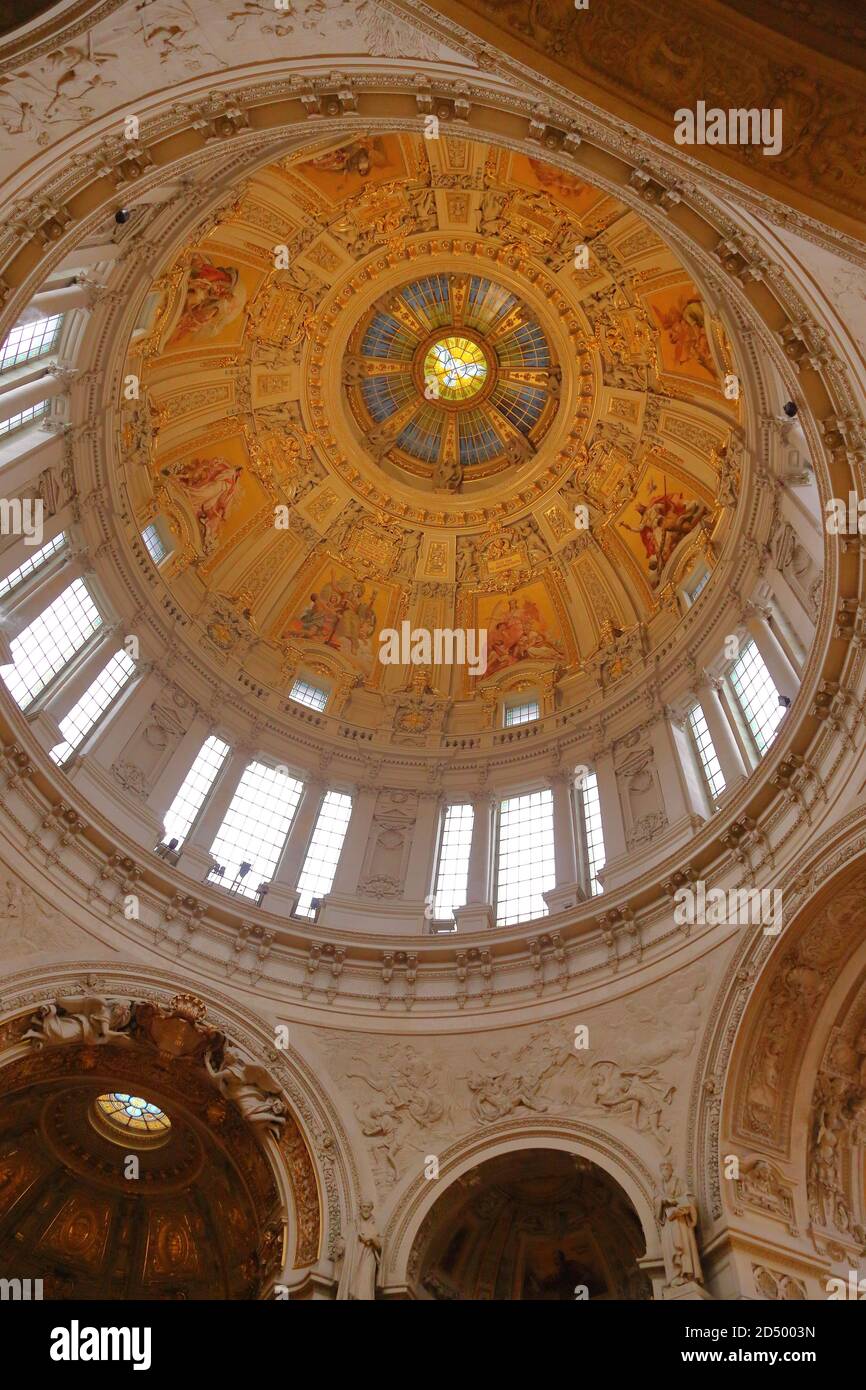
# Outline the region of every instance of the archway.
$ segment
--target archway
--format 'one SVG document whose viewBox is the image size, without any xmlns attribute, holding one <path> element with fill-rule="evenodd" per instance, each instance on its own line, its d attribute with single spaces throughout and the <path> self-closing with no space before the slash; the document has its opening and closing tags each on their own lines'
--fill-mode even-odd
<svg viewBox="0 0 866 1390">
<path fill-rule="evenodd" d="M 0 1263 L 12 1278 L 41 1278 L 45 1299 L 238 1299 L 259 1297 L 281 1259 L 283 1236 L 281 1201 L 269 1163 L 239 1114 L 215 1094 L 204 1076 L 119 1042 L 98 1047 L 73 1044 L 32 1053 L 0 1071 L 3 1104 L 0 1122 Z"/>
<path fill-rule="evenodd" d="M 450 1185 L 431 1208 L 415 1239 L 409 1261 L 415 1297 L 422 1299 L 486 1301 L 564 1301 L 578 1299 L 652 1299 L 652 1284 L 640 1265 L 645 1243 L 638 1214 L 625 1192 L 606 1171 L 582 1156 L 544 1147 L 504 1152 L 475 1166 Z"/>
</svg>

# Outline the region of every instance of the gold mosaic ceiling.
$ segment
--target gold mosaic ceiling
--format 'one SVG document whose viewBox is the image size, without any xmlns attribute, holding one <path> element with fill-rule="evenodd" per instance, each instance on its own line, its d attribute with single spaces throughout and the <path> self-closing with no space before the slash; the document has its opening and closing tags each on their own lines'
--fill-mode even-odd
<svg viewBox="0 0 866 1390">
<path fill-rule="evenodd" d="M 258 171 L 154 283 L 130 345 L 126 370 L 141 376 L 141 398 L 125 407 L 118 448 L 139 528 L 156 518 L 175 549 L 161 572 L 207 653 L 240 661 L 252 678 L 281 692 L 298 669 L 329 675 L 340 692 L 399 690 L 407 674 L 376 662 L 377 632 L 406 618 L 421 626 L 485 626 L 492 655 L 480 687 L 529 672 L 550 681 L 611 679 L 629 670 L 628 644 L 645 651 L 659 615 L 677 612 L 677 588 L 701 556 L 712 569 L 736 500 L 738 476 L 731 442 L 742 408 L 723 388 L 737 364 L 719 318 L 688 271 L 638 212 L 543 159 L 460 138 L 391 133 L 330 142 Z M 428 686 L 444 699 L 468 698 L 465 673 L 432 671 Z"/>
</svg>

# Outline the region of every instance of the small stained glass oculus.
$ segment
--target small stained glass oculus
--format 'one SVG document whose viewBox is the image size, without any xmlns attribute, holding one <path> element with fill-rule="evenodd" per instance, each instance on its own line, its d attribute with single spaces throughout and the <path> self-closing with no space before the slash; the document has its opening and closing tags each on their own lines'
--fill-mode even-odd
<svg viewBox="0 0 866 1390">
<path fill-rule="evenodd" d="M 110 1137 L 134 1145 L 151 1146 L 165 1141 L 169 1136 L 171 1121 L 166 1112 L 156 1104 L 139 1095 L 117 1092 L 110 1092 L 99 1096 L 95 1099 L 93 1116 L 98 1128 Z"/>
</svg>

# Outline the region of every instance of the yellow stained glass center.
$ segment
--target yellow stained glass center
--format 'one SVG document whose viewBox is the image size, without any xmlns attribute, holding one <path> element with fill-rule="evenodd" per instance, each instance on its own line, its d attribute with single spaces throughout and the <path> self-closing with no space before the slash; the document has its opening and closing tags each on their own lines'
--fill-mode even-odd
<svg viewBox="0 0 866 1390">
<path fill-rule="evenodd" d="M 435 342 L 428 352 L 424 363 L 425 393 L 427 399 L 443 399 L 451 401 L 463 401 L 475 396 L 484 386 L 488 370 L 486 358 L 478 344 L 467 338 L 456 335 L 451 335 Z"/>
<path fill-rule="evenodd" d="M 164 1136 L 171 1128 L 170 1118 L 160 1107 L 140 1096 L 114 1092 L 97 1096 L 96 1107 L 104 1124 L 122 1131 L 129 1136 Z"/>
</svg>

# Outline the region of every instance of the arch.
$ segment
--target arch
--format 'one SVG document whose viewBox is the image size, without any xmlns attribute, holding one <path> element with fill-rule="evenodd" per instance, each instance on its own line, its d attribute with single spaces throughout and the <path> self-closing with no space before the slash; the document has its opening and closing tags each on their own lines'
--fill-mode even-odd
<svg viewBox="0 0 866 1390">
<path fill-rule="evenodd" d="M 170 1011 L 176 997 L 191 1006 L 201 1004 L 200 1023 L 222 1037 L 231 1051 L 256 1063 L 260 1058 L 280 1089 L 286 1125 L 261 1135 L 262 1147 L 280 1197 L 284 1228 L 283 1253 L 270 1284 L 281 1283 L 299 1294 L 312 1271 L 328 1271 L 338 1249 L 347 1214 L 356 1210 L 360 1179 L 337 1110 L 313 1073 L 291 1047 L 277 1048 L 274 1026 L 233 999 L 196 984 L 190 995 L 188 978 L 144 965 L 89 961 L 76 968 L 67 965 L 23 971 L 8 978 L 0 997 L 0 1070 L 31 1055 L 36 1043 L 24 1036 L 40 1007 L 67 995 L 101 997 L 146 1003 Z"/>
<path fill-rule="evenodd" d="M 661 1279 L 663 1271 L 660 1237 L 654 1213 L 654 1178 L 643 1162 L 618 1141 L 596 1127 L 564 1119 L 553 1122 L 534 1117 L 490 1126 L 483 1135 L 473 1134 L 455 1144 L 439 1155 L 439 1177 L 431 1181 L 421 1174 L 411 1182 L 392 1211 L 383 1234 L 383 1249 L 380 1283 L 384 1298 L 406 1297 L 411 1286 L 410 1256 L 425 1219 L 448 1188 L 471 1170 L 490 1159 L 518 1151 L 551 1149 L 583 1157 L 599 1167 L 622 1188 L 638 1215 L 646 1243 L 646 1252 L 640 1263 L 651 1277 Z"/>
<path fill-rule="evenodd" d="M 744 1212 L 770 1222 L 769 1229 L 815 1278 L 823 1277 L 834 1258 L 847 1268 L 856 1253 L 844 1230 L 823 1229 L 814 1219 L 815 1196 L 812 1168 L 821 1076 L 827 1074 L 834 1040 L 862 1026 L 862 992 L 866 976 L 866 818 L 860 811 L 826 835 L 804 869 L 790 871 L 782 881 L 784 916 L 782 933 L 775 938 L 755 932 L 731 961 L 719 1008 L 694 1078 L 693 1109 L 695 1142 L 690 1155 L 705 1215 L 704 1240 L 717 1238 L 727 1228 L 734 1245 Z M 863 1222 L 863 1197 L 850 1169 L 843 1165 L 841 1185 L 850 1220 Z M 725 1181 L 722 1160 L 732 1154 L 740 1160 L 740 1177 Z M 851 1087 L 840 1099 L 846 1107 L 853 1101 Z"/>
</svg>

